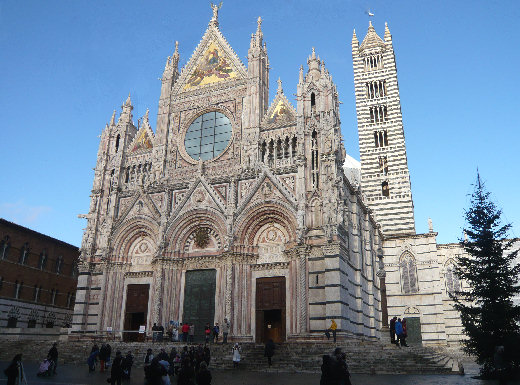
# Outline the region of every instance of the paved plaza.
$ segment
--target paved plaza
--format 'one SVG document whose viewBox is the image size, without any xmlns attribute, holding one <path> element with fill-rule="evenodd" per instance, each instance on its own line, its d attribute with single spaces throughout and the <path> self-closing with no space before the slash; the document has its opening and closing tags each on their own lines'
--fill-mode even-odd
<svg viewBox="0 0 520 385">
<path fill-rule="evenodd" d="M 266 385 L 318 385 L 320 381 L 320 373 L 289 373 L 267 372 L 254 372 L 243 370 L 212 371 L 213 378 L 212 385 Z M 390 384 L 407 385 L 452 385 L 483 384 L 487 385 L 498 384 L 498 381 L 484 381 L 471 378 L 476 372 L 476 367 L 470 367 L 466 376 L 453 375 L 352 375 L 352 385 L 386 385 Z M 38 364 L 34 362 L 26 362 L 24 366 L 28 377 L 28 385 L 41 385 L 45 384 L 62 385 L 76 385 L 107 384 L 106 379 L 110 373 L 88 373 L 87 365 L 82 366 L 72 365 L 61 365 L 58 369 L 58 375 L 50 378 L 40 378 L 36 376 Z M 134 368 L 132 380 L 122 383 L 128 385 L 144 385 L 143 368 Z M 3 375 L 3 370 L 9 363 L 2 360 L 0 367 L 2 373 L 0 380 L 0 385 L 6 384 L 6 379 Z M 176 378 L 173 378 L 172 384 L 176 384 Z M 507 384 L 520 384 L 520 381 Z"/>
</svg>

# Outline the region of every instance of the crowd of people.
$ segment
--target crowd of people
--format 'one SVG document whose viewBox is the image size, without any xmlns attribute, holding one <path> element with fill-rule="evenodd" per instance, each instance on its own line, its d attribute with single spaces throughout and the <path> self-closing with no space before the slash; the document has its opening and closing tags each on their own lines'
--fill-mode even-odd
<svg viewBox="0 0 520 385">
<path fill-rule="evenodd" d="M 402 319 L 397 317 L 393 317 L 390 321 L 390 332 L 391 344 L 395 344 L 399 347 L 409 347 L 406 343 L 407 333 L 407 327 L 405 318 Z"/>
<path fill-rule="evenodd" d="M 178 325 L 171 323 L 166 332 L 168 340 L 172 342 L 180 342 L 193 343 L 195 339 L 195 324 L 188 322 L 180 322 Z M 204 332 L 205 343 L 219 343 L 220 334 L 222 333 L 222 343 L 226 344 L 231 329 L 231 325 L 227 318 L 225 318 L 221 326 L 217 321 L 212 327 L 209 322 L 205 325 Z M 154 323 L 152 330 L 152 342 L 160 342 L 164 341 L 165 335 L 165 330 L 164 326 Z"/>
</svg>

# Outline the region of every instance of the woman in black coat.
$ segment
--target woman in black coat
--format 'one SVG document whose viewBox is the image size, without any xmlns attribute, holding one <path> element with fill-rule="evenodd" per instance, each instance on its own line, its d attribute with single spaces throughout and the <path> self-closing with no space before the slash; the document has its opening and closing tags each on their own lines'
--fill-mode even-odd
<svg viewBox="0 0 520 385">
<path fill-rule="evenodd" d="M 17 354 L 13 359 L 9 366 L 4 370 L 4 373 L 7 377 L 7 385 L 23 384 L 23 383 L 27 384 L 25 377 L 25 374 L 23 369 L 22 360 L 22 354 Z"/>
<path fill-rule="evenodd" d="M 272 358 L 274 354 L 275 346 L 275 345 L 272 339 L 268 339 L 270 340 L 266 343 L 264 351 L 264 356 L 267 357 L 269 367 L 271 367 L 272 363 Z"/>
</svg>

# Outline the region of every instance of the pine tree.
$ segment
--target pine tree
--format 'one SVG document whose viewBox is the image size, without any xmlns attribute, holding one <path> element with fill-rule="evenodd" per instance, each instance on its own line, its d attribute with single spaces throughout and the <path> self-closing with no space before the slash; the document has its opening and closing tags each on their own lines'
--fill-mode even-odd
<svg viewBox="0 0 520 385">
<path fill-rule="evenodd" d="M 467 238 L 461 241 L 466 253 L 458 257 L 456 273 L 465 283 L 465 287 L 451 296 L 455 302 L 454 308 L 460 312 L 462 323 L 467 339 L 462 341 L 465 352 L 476 357 L 483 376 L 492 377 L 497 374 L 495 350 L 499 346 L 504 346 L 503 360 L 506 367 L 515 370 L 520 366 L 520 306 L 513 304 L 513 297 L 520 293 L 518 278 L 520 271 L 520 264 L 514 263 L 519 250 L 513 250 L 514 240 L 506 239 L 512 224 L 501 224 L 501 212 L 490 199 L 490 194 L 485 188 L 477 172 L 477 180 L 471 199 L 471 207 L 464 213 L 467 224 L 465 231 Z"/>
</svg>

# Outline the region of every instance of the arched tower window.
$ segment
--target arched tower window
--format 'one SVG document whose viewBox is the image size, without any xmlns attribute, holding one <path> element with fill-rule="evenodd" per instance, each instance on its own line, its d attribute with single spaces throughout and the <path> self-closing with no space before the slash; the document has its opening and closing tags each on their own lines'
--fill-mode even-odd
<svg viewBox="0 0 520 385">
<path fill-rule="evenodd" d="M 455 270 L 455 265 L 453 261 L 449 261 L 446 265 L 445 271 L 446 289 L 448 294 L 451 295 L 455 295 L 456 293 L 457 292 L 461 290 L 461 286 L 459 278 L 456 273 Z"/>
<path fill-rule="evenodd" d="M 118 134 L 116 138 L 115 147 L 115 152 L 117 153 L 119 148 L 120 140 L 120 134 Z"/>
<path fill-rule="evenodd" d="M 266 163 L 266 161 L 267 145 L 265 141 L 264 141 L 261 146 L 261 158 L 262 162 Z"/>
<path fill-rule="evenodd" d="M 402 293 L 407 294 L 418 293 L 417 270 L 416 263 L 414 257 L 410 253 L 406 253 L 401 256 L 400 265 L 401 281 Z"/>
<path fill-rule="evenodd" d="M 296 157 L 297 149 L 297 139 L 298 138 L 294 137 L 292 139 L 292 158 L 294 159 Z"/>
<path fill-rule="evenodd" d="M 314 130 L 312 134 L 311 151 L 311 164 L 312 182 L 313 188 L 319 188 L 319 171 L 318 164 L 319 166 L 318 159 L 318 143 L 317 132 Z"/>
<path fill-rule="evenodd" d="M 313 91 L 311 94 L 311 111 L 313 111 L 314 112 L 316 108 L 316 99 L 315 94 Z"/>
<path fill-rule="evenodd" d="M 385 182 L 382 182 L 382 195 L 385 197 L 389 197 L 389 185 L 387 181 L 383 181 Z"/>
</svg>

